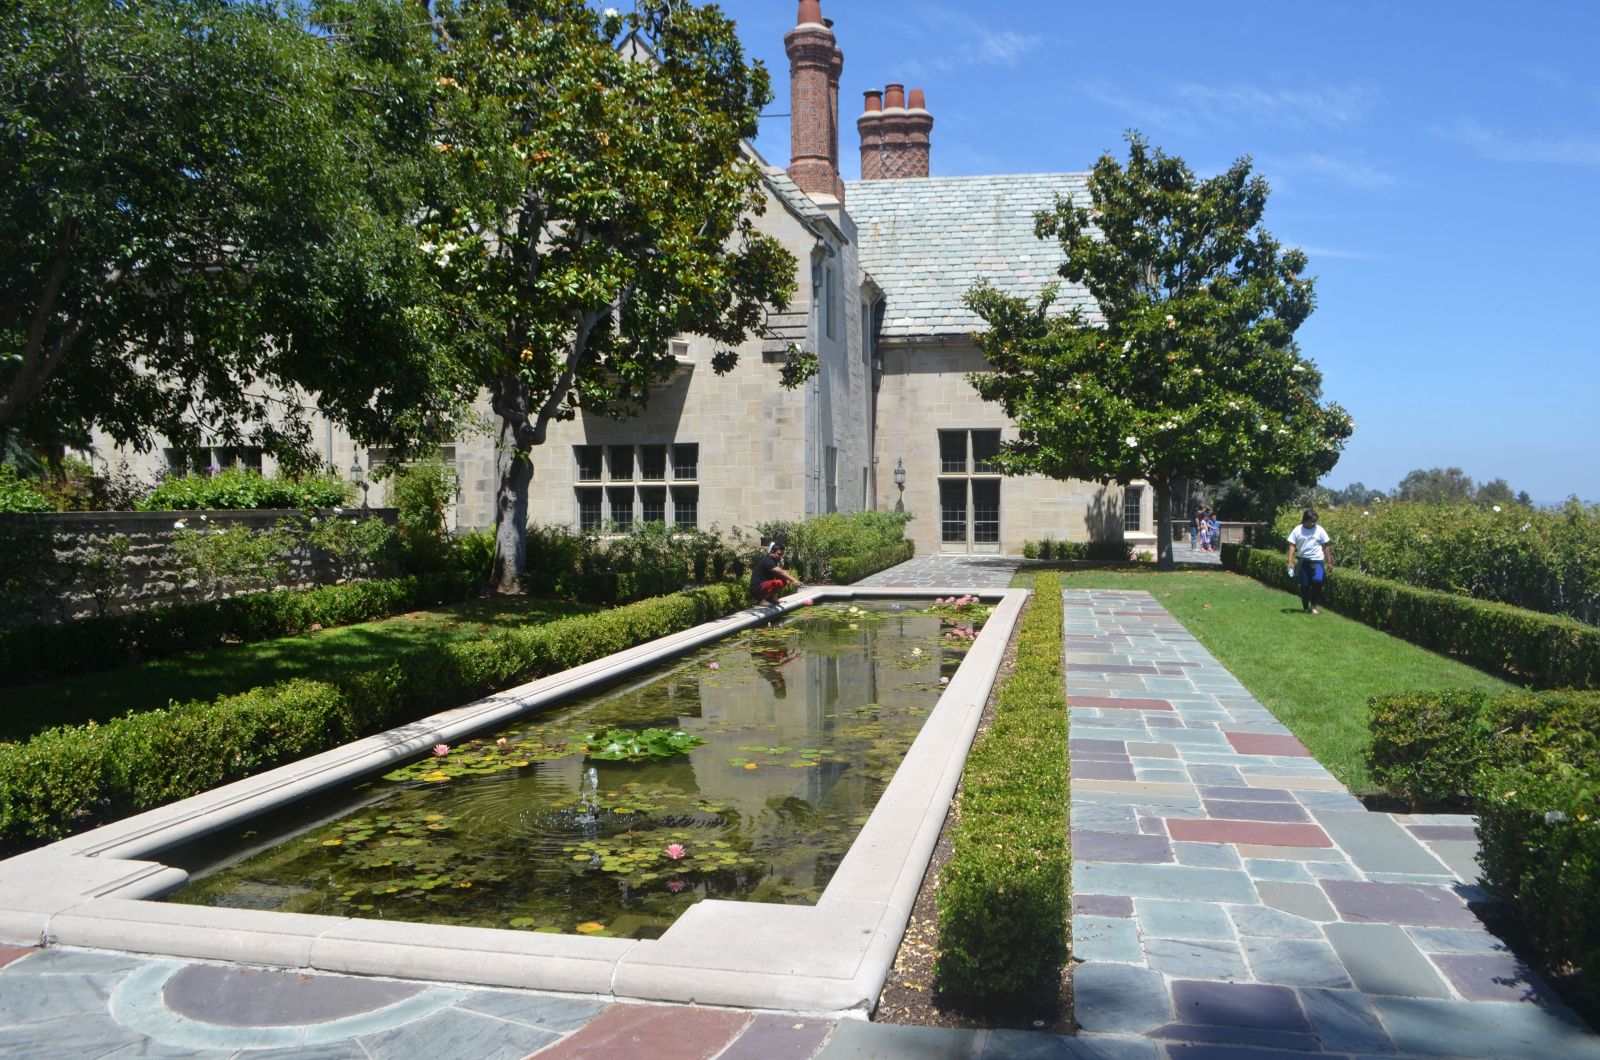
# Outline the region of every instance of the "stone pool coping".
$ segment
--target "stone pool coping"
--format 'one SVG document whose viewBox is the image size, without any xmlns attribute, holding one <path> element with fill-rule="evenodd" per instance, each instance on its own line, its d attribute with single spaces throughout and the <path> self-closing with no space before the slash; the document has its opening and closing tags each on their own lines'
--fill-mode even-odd
<svg viewBox="0 0 1600 1060">
<path fill-rule="evenodd" d="M 187 873 L 159 861 L 164 851 L 410 758 L 437 742 L 450 742 L 665 661 L 805 605 L 800 598 L 741 612 L 0 862 L 0 939 L 262 965 L 635 999 L 865 1016 L 871 1010 L 892 963 L 984 707 L 1025 599 L 1027 590 L 823 587 L 807 590 L 803 599 L 819 603 L 869 599 L 914 599 L 971 593 L 996 606 L 815 907 L 709 900 L 694 905 L 657 940 L 626 940 L 150 902 L 188 881 Z"/>
</svg>

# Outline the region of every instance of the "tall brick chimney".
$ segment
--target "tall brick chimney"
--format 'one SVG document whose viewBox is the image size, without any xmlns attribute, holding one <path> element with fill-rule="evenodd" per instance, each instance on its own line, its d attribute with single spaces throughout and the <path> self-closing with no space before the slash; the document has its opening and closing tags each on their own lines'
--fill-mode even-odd
<svg viewBox="0 0 1600 1060">
<path fill-rule="evenodd" d="M 791 161 L 787 173 L 801 189 L 812 195 L 827 195 L 843 202 L 844 188 L 839 172 L 838 102 L 839 80 L 843 66 L 843 56 L 830 25 L 822 17 L 820 0 L 800 0 L 797 24 L 784 38 L 791 65 Z"/>
<path fill-rule="evenodd" d="M 866 110 L 857 122 L 861 136 L 862 180 L 925 178 L 930 175 L 930 139 L 934 120 L 927 110 L 923 89 L 912 89 L 908 102 L 904 85 L 892 83 L 881 93 L 873 91 L 867 93 Z"/>
</svg>

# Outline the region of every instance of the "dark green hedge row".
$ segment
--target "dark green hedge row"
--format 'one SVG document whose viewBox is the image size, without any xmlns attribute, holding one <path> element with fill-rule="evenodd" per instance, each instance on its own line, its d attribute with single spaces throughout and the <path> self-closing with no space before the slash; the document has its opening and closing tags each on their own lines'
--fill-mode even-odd
<svg viewBox="0 0 1600 1060">
<path fill-rule="evenodd" d="M 248 643 L 307 632 L 315 626 L 335 627 L 469 598 L 481 587 L 482 579 L 450 573 L 357 582 L 305 590 L 282 590 L 111 616 L 85 618 L 58 624 L 26 627 L 0 632 L 0 685 L 114 668 L 144 659 L 159 658 L 231 643 Z"/>
<path fill-rule="evenodd" d="M 937 989 L 952 1001 L 987 1012 L 1037 1011 L 1052 1004 L 1059 989 L 1059 975 L 1067 960 L 1070 895 L 1068 718 L 1062 676 L 1062 613 L 1060 576 L 1052 572 L 1039 575 L 1032 602 L 1021 620 L 1015 670 L 998 692 L 992 728 L 975 742 L 966 763 L 952 837 L 953 855 L 941 872 L 938 896 L 940 938 L 935 970 Z"/>
<path fill-rule="evenodd" d="M 684 588 L 689 579 L 689 566 L 680 560 L 667 559 L 658 564 L 627 571 L 596 568 L 583 570 L 568 581 L 569 588 L 580 602 L 610 604 L 624 603 L 675 592 Z"/>
<path fill-rule="evenodd" d="M 881 571 L 910 560 L 915 553 L 914 542 L 903 540 L 893 545 L 861 554 L 833 557 L 830 562 L 830 579 L 833 584 L 842 585 L 852 584 Z"/>
<path fill-rule="evenodd" d="M 1024 559 L 1090 561 L 1126 561 L 1132 558 L 1133 552 L 1132 546 L 1121 542 L 1057 540 L 1046 538 L 1039 541 L 1023 541 L 1023 555 Z"/>
<path fill-rule="evenodd" d="M 1454 655 L 1486 671 L 1511 674 L 1544 688 L 1600 688 L 1600 627 L 1497 603 L 1475 600 L 1339 569 L 1333 572 L 1324 586 L 1323 599 L 1334 611 L 1434 651 Z M 1294 591 L 1297 584 L 1286 575 L 1285 554 L 1224 544 L 1221 556 L 1223 565 L 1286 591 Z"/>
<path fill-rule="evenodd" d="M 1373 697 L 1371 726 L 1374 738 L 1369 758 L 1375 777 L 1416 803 L 1467 798 L 1479 816 L 1480 860 L 1488 888 L 1513 903 L 1545 958 L 1548 971 L 1573 964 L 1593 980 L 1600 972 L 1600 820 L 1600 691 L 1511 692 L 1492 697 L 1479 691 L 1449 690 Z"/>
<path fill-rule="evenodd" d="M 645 601 L 602 613 L 507 630 L 414 654 L 384 668 L 352 674 L 333 682 L 296 680 L 259 688 L 247 693 L 132 715 L 105 724 L 51 729 L 24 743 L 0 743 L 0 854 L 14 852 L 203 791 L 222 784 L 534 679 L 556 673 L 737 610 L 745 603 L 743 586 L 724 584 Z"/>
</svg>

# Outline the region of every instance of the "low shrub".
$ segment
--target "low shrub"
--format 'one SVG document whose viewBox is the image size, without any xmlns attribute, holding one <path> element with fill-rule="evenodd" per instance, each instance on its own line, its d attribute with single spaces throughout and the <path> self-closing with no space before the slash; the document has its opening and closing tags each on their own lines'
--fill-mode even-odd
<svg viewBox="0 0 1600 1060">
<path fill-rule="evenodd" d="M 0 465 L 0 513 L 38 513 L 55 511 L 55 505 L 29 481 L 19 477 L 13 469 L 5 465 Z"/>
<path fill-rule="evenodd" d="M 905 540 L 889 546 L 859 555 L 835 557 L 830 563 L 833 584 L 845 585 L 852 584 L 881 571 L 908 561 L 914 556 L 915 550 L 913 541 Z"/>
<path fill-rule="evenodd" d="M 145 659 L 158 658 L 235 643 L 248 643 L 379 618 L 469 598 L 483 581 L 458 572 L 320 587 L 309 590 L 282 590 L 137 612 L 0 631 L 0 683 L 17 683 L 109 669 Z"/>
<path fill-rule="evenodd" d="M 1374 779 L 1415 807 L 1451 802 L 1468 796 L 1476 768 L 1490 748 L 1484 713 L 1490 697 L 1485 691 L 1472 689 L 1449 689 L 1440 691 L 1391 693 L 1370 698 L 1372 743 L 1368 751 L 1369 766 Z"/>
<path fill-rule="evenodd" d="M 859 568 L 861 558 L 896 546 L 904 540 L 904 529 L 912 517 L 906 512 L 863 511 L 854 513 L 834 513 L 815 517 L 799 522 L 775 521 L 758 525 L 758 531 L 763 543 L 782 538 L 786 545 L 785 568 L 803 580 L 816 583 L 845 583 L 833 569 L 835 560 L 846 559 L 852 561 L 852 569 Z"/>
<path fill-rule="evenodd" d="M 1046 538 L 1040 541 L 1025 541 L 1023 545 L 1023 558 L 1047 561 L 1126 562 L 1134 557 L 1133 547 L 1123 542 L 1105 541 L 1074 541 Z"/>
<path fill-rule="evenodd" d="M 0 743 L 0 851 L 8 852 L 39 845 L 98 824 L 199 793 L 217 785 L 479 698 L 492 692 L 570 668 L 734 611 L 745 604 L 741 586 L 723 584 L 543 625 L 502 630 L 486 636 L 412 654 L 380 669 L 351 674 L 335 682 L 293 680 L 206 702 L 195 702 L 121 718 L 106 724 L 51 729 L 23 743 Z"/>
<path fill-rule="evenodd" d="M 1600 687 L 1600 627 L 1520 608 L 1415 587 L 1338 568 L 1327 580 L 1322 595 L 1328 608 L 1428 649 L 1460 658 L 1486 671 L 1509 674 L 1543 688 L 1566 687 L 1584 689 Z M 1286 575 L 1284 554 L 1233 545 L 1222 545 L 1222 565 L 1287 591 L 1295 591 L 1295 583 Z"/>
<path fill-rule="evenodd" d="M 937 894 L 940 936 L 935 972 L 937 990 L 954 1003 L 988 1012 L 1036 1011 L 1053 1004 L 1066 960 L 1070 897 L 1068 722 L 1060 663 L 1063 640 L 1060 576 L 1047 572 L 1039 577 L 1032 603 L 1020 622 L 1016 668 L 998 691 L 992 727 L 976 741 L 968 757 L 955 812 L 951 858 L 942 871 Z"/>
<path fill-rule="evenodd" d="M 228 469 L 212 474 L 195 474 L 167 477 L 137 506 L 144 511 L 292 509 L 336 508 L 348 505 L 353 500 L 353 486 L 332 473 L 298 478 L 264 476 L 258 472 L 242 469 Z"/>
<path fill-rule="evenodd" d="M 745 567 L 732 548 L 714 534 L 704 531 L 679 531 L 658 523 L 643 523 L 628 534 L 608 540 L 560 526 L 529 526 L 523 586 L 529 592 L 592 603 L 620 603 L 678 591 L 692 580 L 703 585 L 737 578 Z"/>
</svg>

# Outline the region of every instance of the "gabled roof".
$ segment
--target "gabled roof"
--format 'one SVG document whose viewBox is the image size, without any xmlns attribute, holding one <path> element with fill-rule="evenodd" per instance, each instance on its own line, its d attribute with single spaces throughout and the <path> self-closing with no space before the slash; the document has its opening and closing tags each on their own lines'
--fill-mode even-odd
<svg viewBox="0 0 1600 1060">
<path fill-rule="evenodd" d="M 848 242 L 847 238 L 839 229 L 831 217 L 815 203 L 813 199 L 796 184 L 783 169 L 767 165 L 761 165 L 761 170 L 768 186 L 784 206 L 811 231 L 820 237 L 824 231 L 830 232 L 834 239 L 842 243 Z"/>
<path fill-rule="evenodd" d="M 1052 314 L 1063 314 L 1075 305 L 1093 318 L 1098 311 L 1086 288 L 1062 280 L 1057 271 L 1064 257 L 1058 242 L 1034 237 L 1034 214 L 1053 207 L 1057 196 L 1088 202 L 1087 173 L 1065 173 L 864 181 L 847 184 L 846 202 L 856 224 L 861 268 L 881 286 L 887 302 L 881 337 L 887 340 L 961 337 L 983 329 L 982 322 L 961 303 L 971 286 L 984 279 L 1006 293 L 1034 298 L 1051 282 L 1062 287 Z"/>
</svg>

